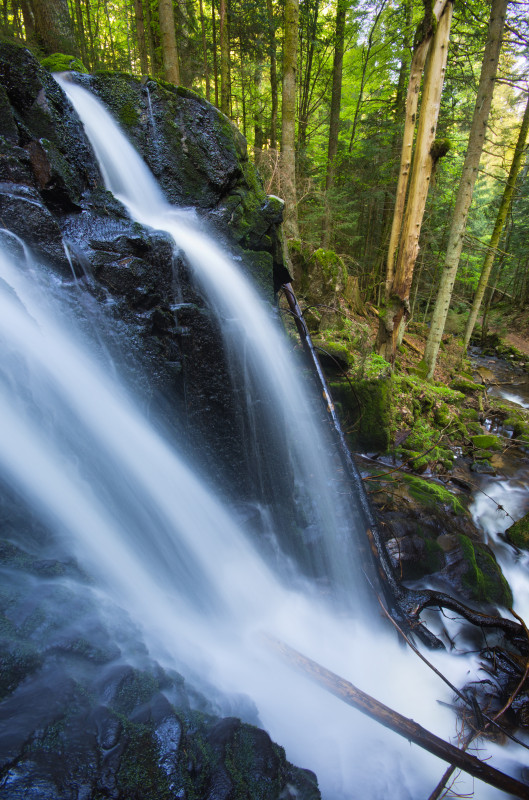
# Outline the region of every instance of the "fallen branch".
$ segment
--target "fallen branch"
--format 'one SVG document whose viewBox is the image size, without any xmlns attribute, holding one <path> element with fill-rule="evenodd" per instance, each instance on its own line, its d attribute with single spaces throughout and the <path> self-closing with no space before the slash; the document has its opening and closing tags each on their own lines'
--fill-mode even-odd
<svg viewBox="0 0 529 800">
<path fill-rule="evenodd" d="M 486 717 L 487 722 L 482 731 L 473 731 L 467 738 L 462 749 L 466 750 L 472 741 L 483 732 L 485 732 L 490 725 L 496 725 L 502 729 L 498 724 L 497 721 L 510 707 L 521 690 L 529 674 L 529 660 L 528 658 L 524 672 L 514 691 L 511 694 L 504 706 L 491 718 Z M 444 773 L 439 783 L 428 799 L 429 800 L 438 800 L 447 782 L 455 771 L 456 767 L 453 763 Z M 511 608 L 511 613 L 517 618 L 522 626 L 529 642 L 529 631 L 523 619 Z"/>
<path fill-rule="evenodd" d="M 474 777 L 524 800 L 529 800 L 529 786 L 505 774 L 438 737 L 417 723 L 391 709 L 341 677 L 282 642 L 271 637 L 264 636 L 267 646 L 282 657 L 285 661 L 301 670 L 313 680 L 332 694 L 386 727 L 418 745 L 429 752 L 467 772 Z"/>
</svg>

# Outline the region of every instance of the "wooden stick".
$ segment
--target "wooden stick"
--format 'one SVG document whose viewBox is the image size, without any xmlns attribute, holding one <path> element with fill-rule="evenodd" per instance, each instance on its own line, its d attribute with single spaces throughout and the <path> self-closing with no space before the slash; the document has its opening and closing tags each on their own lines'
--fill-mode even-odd
<svg viewBox="0 0 529 800">
<path fill-rule="evenodd" d="M 266 635 L 265 641 L 269 648 L 280 655 L 285 661 L 301 670 L 316 682 L 332 694 L 378 722 L 442 759 L 456 766 L 482 781 L 524 800 L 529 800 L 529 786 L 503 773 L 436 736 L 418 724 L 386 706 L 341 677 L 282 642 Z"/>
</svg>

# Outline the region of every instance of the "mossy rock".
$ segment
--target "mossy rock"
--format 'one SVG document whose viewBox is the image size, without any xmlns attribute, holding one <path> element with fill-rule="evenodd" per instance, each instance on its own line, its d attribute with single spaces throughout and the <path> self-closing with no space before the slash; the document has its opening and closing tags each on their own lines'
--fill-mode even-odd
<svg viewBox="0 0 529 800">
<path fill-rule="evenodd" d="M 527 514 L 512 525 L 506 530 L 505 534 L 508 540 L 515 546 L 520 549 L 529 550 L 529 514 Z"/>
<path fill-rule="evenodd" d="M 61 72 L 74 71 L 87 74 L 88 72 L 81 60 L 78 58 L 73 56 L 60 53 L 56 53 L 42 59 L 41 63 L 49 72 Z"/>
<path fill-rule="evenodd" d="M 479 384 L 475 382 L 462 377 L 456 377 L 450 382 L 449 387 L 454 390 L 461 392 L 466 395 L 472 394 L 479 391 L 484 391 L 486 387 L 482 384 Z"/>
<path fill-rule="evenodd" d="M 503 449 L 503 445 L 500 439 L 496 436 L 492 434 L 479 434 L 471 437 L 471 440 L 474 447 L 480 450 L 491 450 L 498 451 Z"/>
<path fill-rule="evenodd" d="M 331 393 L 343 410 L 342 423 L 354 448 L 380 452 L 387 452 L 391 442 L 390 429 L 392 386 L 392 377 L 375 380 L 337 381 L 330 383 Z"/>
<path fill-rule="evenodd" d="M 473 542 L 464 533 L 458 536 L 463 556 L 468 565 L 462 580 L 464 585 L 476 600 L 508 608 L 512 607 L 513 599 L 511 590 L 491 550 L 483 544 Z"/>
<path fill-rule="evenodd" d="M 455 515 L 462 515 L 466 514 L 466 510 L 457 497 L 443 486 L 436 482 L 423 479 L 417 476 L 407 475 L 403 475 L 402 477 L 407 487 L 409 494 L 420 504 L 428 508 L 434 508 L 440 505 L 450 509 Z"/>
</svg>

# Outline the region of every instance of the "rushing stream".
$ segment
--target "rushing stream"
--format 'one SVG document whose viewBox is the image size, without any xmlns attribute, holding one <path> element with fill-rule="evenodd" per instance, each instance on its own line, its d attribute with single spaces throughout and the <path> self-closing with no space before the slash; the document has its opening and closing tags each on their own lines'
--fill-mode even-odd
<svg viewBox="0 0 529 800">
<path fill-rule="evenodd" d="M 104 312 L 88 325 L 98 331 L 95 341 L 78 322 L 74 299 L 65 304 L 59 280 L 36 266 L 18 241 L 0 256 L 0 333 L 5 354 L 0 380 L 0 412 L 7 435 L 0 456 L 4 477 L 63 539 L 65 547 L 98 578 L 100 590 L 128 612 L 141 628 L 151 654 L 166 666 L 173 666 L 205 689 L 215 686 L 220 713 L 230 713 L 230 694 L 247 694 L 256 703 L 261 723 L 286 750 L 290 761 L 316 771 L 325 800 L 392 798 L 399 800 L 427 797 L 444 772 L 445 764 L 358 714 L 282 663 L 261 644 L 262 631 L 281 639 L 448 740 L 456 736 L 454 714 L 437 700 L 451 701 L 449 691 L 425 665 L 398 644 L 395 634 L 378 620 L 357 564 L 355 536 L 362 534 L 366 519 L 360 498 L 346 494 L 325 454 L 330 444 L 297 377 L 277 321 L 227 255 L 203 231 L 197 219 L 168 205 L 150 173 L 104 108 L 85 89 L 61 80 L 90 137 L 108 186 L 142 224 L 171 234 L 223 324 L 226 348 L 247 376 L 247 397 L 263 393 L 271 414 L 282 419 L 288 435 L 279 456 L 293 471 L 300 498 L 310 499 L 308 530 L 323 531 L 313 566 L 315 574 L 327 573 L 330 582 L 324 593 L 315 590 L 310 580 L 266 563 L 217 490 L 192 470 L 177 448 L 141 413 L 106 352 Z M 456 658 L 438 652 L 435 664 L 458 686 L 480 671 L 473 656 Z M 489 754 L 498 768 L 516 772 L 517 748 L 489 746 Z M 504 795 L 467 777 L 459 779 L 457 792 L 472 791 L 482 800 Z"/>
</svg>

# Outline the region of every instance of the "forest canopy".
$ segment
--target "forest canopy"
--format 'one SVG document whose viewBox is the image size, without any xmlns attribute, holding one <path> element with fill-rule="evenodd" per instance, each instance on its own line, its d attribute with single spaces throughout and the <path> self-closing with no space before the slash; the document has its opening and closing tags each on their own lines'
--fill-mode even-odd
<svg viewBox="0 0 529 800">
<path fill-rule="evenodd" d="M 528 94 L 529 3 L 473 0 L 456 4 L 435 0 L 267 0 L 266 4 L 249 0 L 2 0 L 1 36 L 25 43 L 50 69 L 115 70 L 180 83 L 217 105 L 243 131 L 268 192 L 286 198 L 285 231 L 297 249 L 311 254 L 323 247 L 338 254 L 363 301 L 386 309 L 376 348 L 391 361 L 398 345 L 396 330 L 411 320 L 428 323 L 433 310 L 439 340 L 449 311 L 467 309 L 480 291 L 485 308 L 493 293 L 523 311 L 529 302 L 527 234 L 528 217 L 527 136 L 523 123 Z M 490 93 L 490 113 L 477 120 L 478 93 Z M 431 341 L 424 357 L 432 373 L 439 342 Z M 419 103 L 415 110 L 408 107 L 412 84 Z M 472 188 L 461 198 L 461 186 L 471 173 Z M 472 128 L 480 127 L 481 142 L 472 146 Z M 421 123 L 430 139 L 421 139 Z"/>
</svg>

